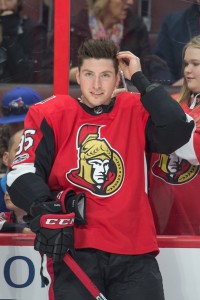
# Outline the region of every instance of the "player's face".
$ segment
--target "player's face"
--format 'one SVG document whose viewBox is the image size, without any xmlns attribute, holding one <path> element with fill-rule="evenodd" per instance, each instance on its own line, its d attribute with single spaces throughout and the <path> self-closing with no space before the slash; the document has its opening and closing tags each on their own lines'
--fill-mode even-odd
<svg viewBox="0 0 200 300">
<path fill-rule="evenodd" d="M 191 46 L 186 49 L 184 59 L 184 76 L 186 80 L 188 87 L 193 93 L 199 93 L 200 91 L 200 50 L 199 48 L 195 48 Z"/>
<path fill-rule="evenodd" d="M 81 101 L 89 107 L 94 107 L 102 105 L 107 105 L 110 103 L 113 91 L 118 85 L 120 79 L 119 74 L 116 74 L 112 59 L 97 59 L 91 58 L 89 59 L 85 59 L 80 69 L 77 73 L 77 81 L 80 85 L 81 91 L 82 92 Z"/>
</svg>

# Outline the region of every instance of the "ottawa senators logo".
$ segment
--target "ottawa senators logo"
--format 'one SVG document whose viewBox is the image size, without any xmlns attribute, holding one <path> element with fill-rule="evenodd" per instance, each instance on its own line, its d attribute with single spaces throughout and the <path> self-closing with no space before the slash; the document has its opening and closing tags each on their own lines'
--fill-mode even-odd
<svg viewBox="0 0 200 300">
<path fill-rule="evenodd" d="M 193 165 L 190 164 L 187 160 L 179 158 L 173 153 L 169 155 L 164 154 L 160 155 L 160 157 L 158 161 L 156 161 L 152 168 L 152 173 L 156 176 L 171 184 L 182 184 L 186 183 L 191 180 L 196 176 L 199 171 L 199 166 Z"/>
<path fill-rule="evenodd" d="M 77 147 L 79 152 L 79 156 L 78 167 L 69 171 L 66 175 L 67 179 L 74 184 L 90 191 L 94 194 L 108 196 L 116 192 L 121 186 L 123 181 L 124 175 L 124 166 L 121 158 L 119 154 L 114 150 L 110 146 L 106 139 L 100 137 L 99 133 L 101 126 L 93 125 L 83 125 L 80 129 L 78 133 L 77 139 L 78 143 Z"/>
</svg>

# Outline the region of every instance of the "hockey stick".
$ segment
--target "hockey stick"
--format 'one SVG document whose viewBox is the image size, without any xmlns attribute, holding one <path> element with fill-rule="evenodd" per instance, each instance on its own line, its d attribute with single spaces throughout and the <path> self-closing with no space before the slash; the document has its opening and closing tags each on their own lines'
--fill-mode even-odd
<svg viewBox="0 0 200 300">
<path fill-rule="evenodd" d="M 99 290 L 96 286 L 91 280 L 88 276 L 76 262 L 68 253 L 66 253 L 63 259 L 66 264 L 78 278 L 87 289 L 92 295 L 96 300 L 107 300 L 104 296 Z"/>
</svg>

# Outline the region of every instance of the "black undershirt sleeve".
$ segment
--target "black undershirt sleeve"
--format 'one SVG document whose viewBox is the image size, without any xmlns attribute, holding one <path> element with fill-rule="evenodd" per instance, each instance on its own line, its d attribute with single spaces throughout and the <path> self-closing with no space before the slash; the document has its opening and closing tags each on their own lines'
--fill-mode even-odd
<svg viewBox="0 0 200 300">
<path fill-rule="evenodd" d="M 41 202 L 53 200 L 48 186 L 41 177 L 37 175 L 34 173 L 27 173 L 23 175 L 22 175 L 14 181 L 10 188 L 8 186 L 8 191 L 11 198 L 13 202 L 16 206 L 21 208 L 25 210 L 25 211 L 29 213 L 30 207 L 31 206 L 33 202 Z"/>
<path fill-rule="evenodd" d="M 181 107 L 178 102 L 171 98 L 170 94 L 161 86 L 157 84 L 151 84 L 145 77 L 142 72 L 137 72 L 131 78 L 132 82 L 137 88 L 141 94 L 141 101 L 143 105 L 150 115 L 149 119 L 146 126 L 146 138 L 147 144 L 146 148 L 147 152 L 171 153 L 182 146 L 189 141 L 194 125 L 194 121 L 187 122 L 185 113 Z"/>
</svg>

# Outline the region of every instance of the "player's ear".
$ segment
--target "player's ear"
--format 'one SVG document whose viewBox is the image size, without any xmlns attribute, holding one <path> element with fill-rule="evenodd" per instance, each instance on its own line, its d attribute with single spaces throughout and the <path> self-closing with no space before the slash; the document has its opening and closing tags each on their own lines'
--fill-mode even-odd
<svg viewBox="0 0 200 300">
<path fill-rule="evenodd" d="M 80 85 L 80 73 L 78 68 L 77 67 L 76 75 L 76 79 L 78 84 Z"/>
<path fill-rule="evenodd" d="M 120 70 L 119 72 L 118 70 L 116 82 L 116 87 L 118 87 L 121 80 L 120 74 Z"/>
</svg>

